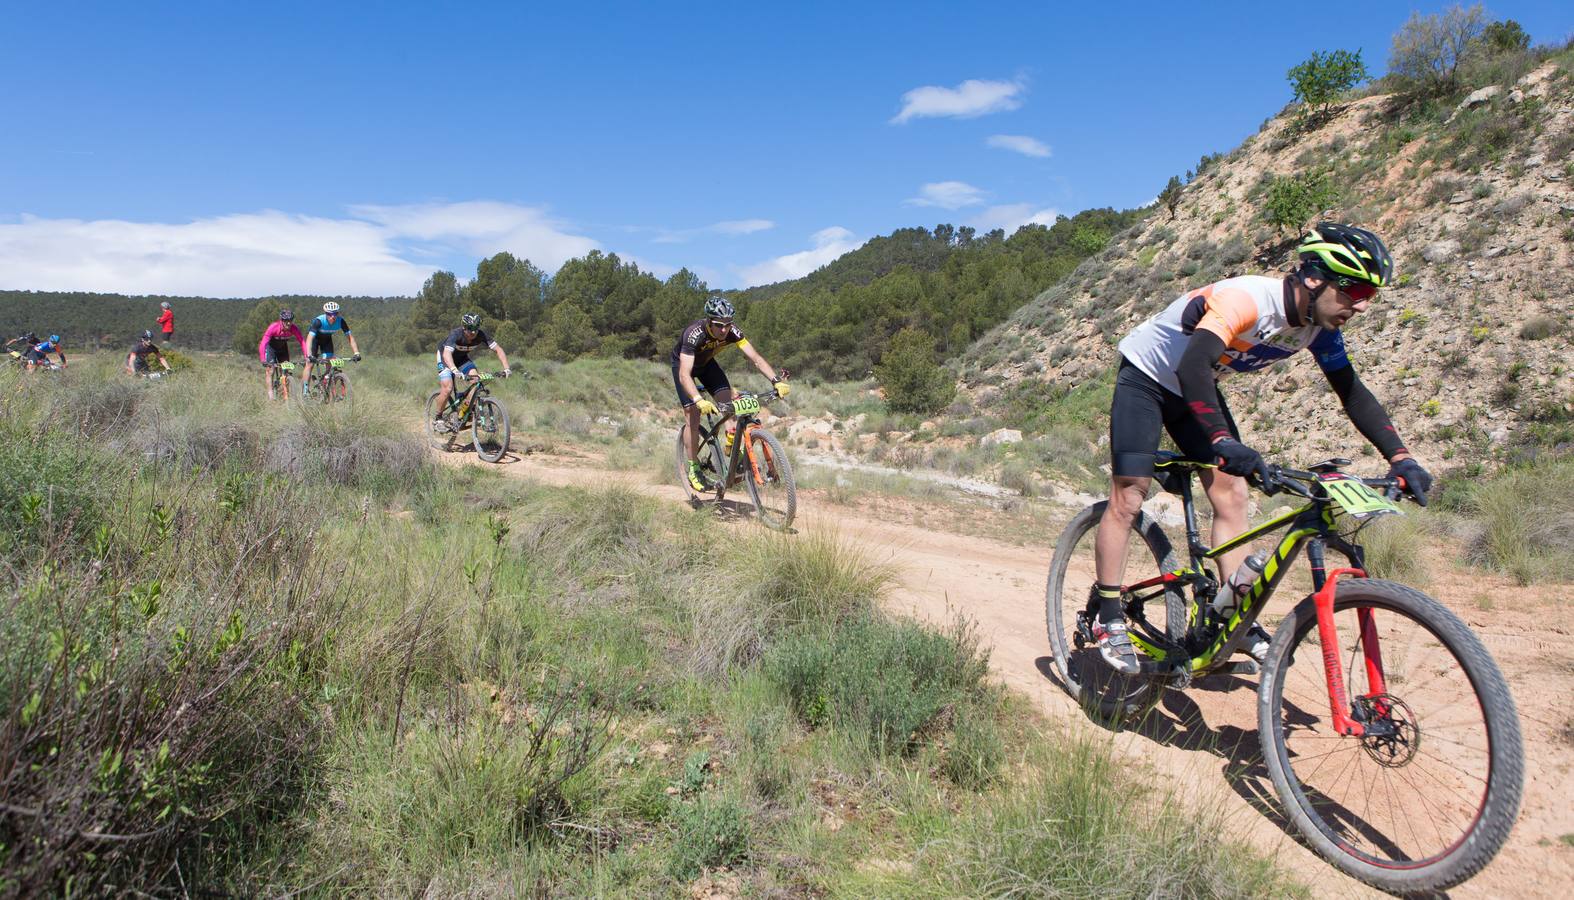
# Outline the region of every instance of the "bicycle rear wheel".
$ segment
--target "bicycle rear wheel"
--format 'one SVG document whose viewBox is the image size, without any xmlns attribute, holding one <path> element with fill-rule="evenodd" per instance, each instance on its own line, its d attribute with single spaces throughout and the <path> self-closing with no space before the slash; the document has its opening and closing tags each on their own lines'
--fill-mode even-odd
<svg viewBox="0 0 1574 900">
<path fill-rule="evenodd" d="M 1360 738 L 1334 732 L 1323 649 L 1313 600 L 1303 601 L 1281 624 L 1271 646 L 1259 690 L 1259 728 L 1265 760 L 1279 798 L 1299 831 L 1320 854 L 1351 875 L 1386 890 L 1404 893 L 1442 891 L 1470 878 L 1492 859 L 1505 841 L 1519 809 L 1523 778 L 1523 749 L 1515 706 L 1501 672 L 1469 627 L 1434 599 L 1401 584 L 1373 579 L 1345 579 L 1338 584 L 1334 618 L 1346 692 L 1339 700 L 1367 729 Z"/>
<path fill-rule="evenodd" d="M 438 391 L 433 391 L 427 398 L 423 408 L 423 427 L 427 434 L 429 441 L 434 448 L 445 451 L 451 450 L 456 434 L 451 427 L 446 431 L 439 431 L 436 426 L 439 416 L 437 405 Z M 451 426 L 451 421 L 445 414 L 442 418 L 445 426 Z"/>
<path fill-rule="evenodd" d="M 677 479 L 691 505 L 696 505 L 706 499 L 702 494 L 694 490 L 688 479 L 687 462 L 687 422 L 678 430 L 675 448 L 675 471 Z M 702 440 L 699 445 L 697 458 L 702 476 L 714 486 L 719 481 L 717 461 L 720 457 L 714 440 Z"/>
<path fill-rule="evenodd" d="M 476 399 L 471 415 L 471 425 L 473 441 L 478 457 L 487 462 L 498 462 L 509 448 L 510 426 L 506 410 L 500 402 L 489 397 Z"/>
<path fill-rule="evenodd" d="M 1046 590 L 1046 621 L 1054 663 L 1066 691 L 1084 707 L 1101 718 L 1117 720 L 1138 715 L 1149 709 L 1162 693 L 1162 683 L 1147 675 L 1128 676 L 1115 672 L 1102 659 L 1088 629 L 1097 610 L 1088 603 L 1095 578 L 1094 541 L 1107 501 L 1102 501 L 1085 508 L 1064 528 L 1051 563 Z M 1141 511 L 1132 525 L 1138 540 L 1147 549 L 1151 562 L 1137 556 L 1127 570 L 1130 583 L 1179 568 L 1169 540 L 1157 523 Z M 1186 598 L 1179 589 L 1169 589 L 1159 598 L 1146 604 L 1144 614 L 1152 629 L 1176 641 L 1186 632 Z"/>
<path fill-rule="evenodd" d="M 746 469 L 743 476 L 760 522 L 773 530 L 786 530 L 794 519 L 796 508 L 796 489 L 791 466 L 784 449 L 774 436 L 760 428 L 750 428 L 742 466 Z"/>
</svg>

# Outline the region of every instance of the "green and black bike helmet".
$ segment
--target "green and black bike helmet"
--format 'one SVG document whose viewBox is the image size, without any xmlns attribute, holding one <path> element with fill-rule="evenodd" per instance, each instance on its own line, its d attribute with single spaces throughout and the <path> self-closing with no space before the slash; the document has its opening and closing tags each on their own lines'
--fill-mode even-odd
<svg viewBox="0 0 1574 900">
<path fill-rule="evenodd" d="M 480 329 L 481 319 L 480 314 L 470 313 L 462 315 L 461 322 L 463 328 L 469 330 L 474 331 Z"/>
<path fill-rule="evenodd" d="M 1383 241 L 1371 231 L 1350 225 L 1325 222 L 1316 225 L 1301 242 L 1296 251 L 1304 266 L 1313 268 L 1326 278 L 1344 285 L 1364 283 L 1380 289 L 1391 282 L 1393 274 L 1393 259 Z"/>
</svg>

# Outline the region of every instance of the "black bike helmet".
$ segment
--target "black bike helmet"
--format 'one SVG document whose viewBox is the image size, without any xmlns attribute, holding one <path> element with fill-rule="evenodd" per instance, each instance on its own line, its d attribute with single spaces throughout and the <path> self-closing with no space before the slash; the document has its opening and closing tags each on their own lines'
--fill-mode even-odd
<svg viewBox="0 0 1574 900">
<path fill-rule="evenodd" d="M 714 319 L 732 319 L 735 315 L 735 310 L 733 306 L 725 297 L 713 296 L 707 300 L 704 310 L 706 317 Z"/>
<path fill-rule="evenodd" d="M 151 342 L 153 338 L 153 333 L 149 330 L 145 330 L 141 333 L 140 338 L 141 340 Z"/>
<path fill-rule="evenodd" d="M 461 322 L 464 329 L 473 331 L 479 329 L 481 322 L 481 318 L 479 314 L 473 313 L 462 314 Z"/>
<path fill-rule="evenodd" d="M 283 308 L 280 312 L 278 317 L 280 321 L 293 321 L 293 312 L 287 308 Z"/>
<path fill-rule="evenodd" d="M 1394 268 L 1391 256 L 1384 243 L 1372 231 L 1349 225 L 1325 222 L 1316 224 L 1296 249 L 1303 265 L 1315 269 L 1327 279 L 1347 286 L 1352 283 L 1365 283 L 1381 289 L 1391 282 Z"/>
</svg>

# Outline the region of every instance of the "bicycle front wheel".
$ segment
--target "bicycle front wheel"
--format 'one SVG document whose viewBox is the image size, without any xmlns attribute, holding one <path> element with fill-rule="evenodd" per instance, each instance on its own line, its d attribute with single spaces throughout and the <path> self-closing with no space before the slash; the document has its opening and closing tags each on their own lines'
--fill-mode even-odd
<svg viewBox="0 0 1574 900">
<path fill-rule="evenodd" d="M 745 481 L 759 521 L 767 527 L 776 530 L 785 530 L 790 527 L 796 511 L 796 489 L 791 466 L 784 449 L 774 436 L 760 428 L 750 428 L 743 461 Z"/>
<path fill-rule="evenodd" d="M 1489 653 L 1464 622 L 1431 597 L 1392 581 L 1346 578 L 1337 585 L 1334 619 L 1345 690 L 1336 702 L 1365 729 L 1362 736 L 1341 735 L 1333 729 L 1325 654 L 1313 600 L 1304 600 L 1280 626 L 1272 642 L 1259 689 L 1259 727 L 1266 764 L 1279 798 L 1299 831 L 1320 854 L 1351 875 L 1386 890 L 1405 893 L 1441 891 L 1463 882 L 1484 867 L 1501 848 L 1518 813 L 1523 783 L 1523 750 L 1516 709 L 1505 681 Z"/>
<path fill-rule="evenodd" d="M 348 404 L 351 398 L 351 390 L 350 383 L 347 377 L 341 373 L 335 373 L 330 376 L 325 393 L 325 402 L 343 402 Z"/>
<path fill-rule="evenodd" d="M 1118 720 L 1138 715 L 1150 708 L 1162 692 L 1162 683 L 1146 675 L 1128 676 L 1115 672 L 1102 659 L 1089 631 L 1097 610 L 1089 601 L 1095 579 L 1094 539 L 1108 501 L 1102 501 L 1086 508 L 1066 526 L 1059 540 L 1051 564 L 1046 591 L 1046 621 L 1054 664 L 1067 692 L 1093 714 L 1105 719 Z M 1143 511 L 1132 522 L 1136 538 L 1146 548 L 1151 561 L 1133 562 L 1127 576 L 1131 583 L 1180 568 L 1163 528 Z M 1176 641 L 1185 633 L 1187 620 L 1185 595 L 1173 587 L 1145 605 L 1144 616 L 1151 629 Z M 1149 661 L 1139 650 L 1139 659 Z"/>
<path fill-rule="evenodd" d="M 478 457 L 487 462 L 498 462 L 509 448 L 510 428 L 507 412 L 498 400 L 487 397 L 476 400 L 471 415 L 471 422 L 473 441 Z"/>
</svg>

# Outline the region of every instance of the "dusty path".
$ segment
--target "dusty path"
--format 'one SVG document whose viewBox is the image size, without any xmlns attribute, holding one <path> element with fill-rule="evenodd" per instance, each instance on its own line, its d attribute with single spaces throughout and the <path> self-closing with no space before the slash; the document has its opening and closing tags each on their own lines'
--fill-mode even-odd
<svg viewBox="0 0 1574 900">
<path fill-rule="evenodd" d="M 894 570 L 899 583 L 888 604 L 895 610 L 942 623 L 959 613 L 977 621 L 980 633 L 991 649 L 991 664 L 1002 681 L 1032 698 L 1046 714 L 1070 727 L 1096 730 L 1132 761 L 1177 785 L 1183 795 L 1225 810 L 1231 829 L 1316 886 L 1318 896 L 1373 896 L 1373 891 L 1343 875 L 1289 837 L 1279 823 L 1272 787 L 1256 756 L 1255 678 L 1211 679 L 1222 684 L 1169 696 L 1142 731 L 1112 734 L 1084 716 L 1048 673 L 1050 668 L 1044 622 L 1043 587 L 1054 535 L 1041 535 L 1020 546 L 968 535 L 924 530 L 883 512 L 878 519 L 844 506 L 832 506 L 809 492 L 800 495 L 798 529 L 829 529 Z M 1475 571 L 1434 584 L 1431 593 L 1449 603 L 1480 632 L 1506 673 L 1522 715 L 1527 753 L 1525 804 L 1509 844 L 1489 868 L 1451 894 L 1456 897 L 1551 896 L 1565 893 L 1574 873 L 1574 815 L 1574 652 L 1554 635 L 1534 636 L 1507 631 L 1507 623 L 1533 621 L 1521 612 L 1506 616 L 1513 588 L 1502 582 L 1496 616 L 1462 601 L 1494 587 L 1489 576 Z M 678 486 L 652 484 L 646 470 L 609 473 L 593 454 L 507 456 L 500 468 L 506 474 L 557 484 L 584 484 L 587 467 L 601 484 L 613 479 L 648 495 L 684 503 Z M 446 462 L 474 464 L 472 455 L 446 454 Z M 1567 633 L 1567 623 L 1542 617 L 1545 626 Z"/>
</svg>

